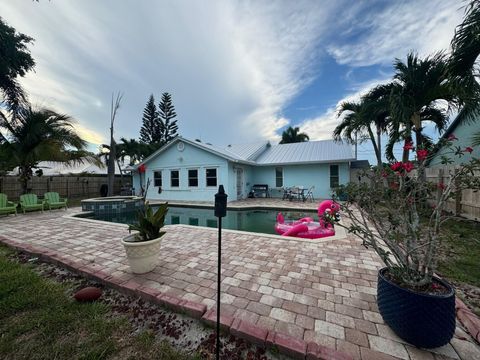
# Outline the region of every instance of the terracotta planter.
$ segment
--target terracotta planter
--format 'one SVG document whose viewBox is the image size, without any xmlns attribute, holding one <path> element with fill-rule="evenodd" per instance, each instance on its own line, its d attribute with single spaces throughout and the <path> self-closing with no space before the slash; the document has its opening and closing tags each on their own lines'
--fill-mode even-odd
<svg viewBox="0 0 480 360">
<path fill-rule="evenodd" d="M 445 345 L 450 341 L 454 334 L 456 324 L 455 303 L 455 292 L 453 287 L 445 281 L 435 277 L 436 282 L 441 284 L 449 290 L 447 294 L 437 294 L 433 295 L 429 294 L 419 293 L 401 287 L 387 279 L 384 275 L 388 268 L 382 268 L 378 273 L 377 301 L 380 313 L 388 326 L 401 338 L 413 345 L 423 348 L 433 348 Z"/>
<path fill-rule="evenodd" d="M 127 241 L 136 235 L 129 235 L 122 240 L 122 243 L 125 249 L 131 270 L 134 274 L 143 274 L 151 271 L 158 265 L 161 242 L 161 238 L 147 241 L 137 242 Z"/>
</svg>

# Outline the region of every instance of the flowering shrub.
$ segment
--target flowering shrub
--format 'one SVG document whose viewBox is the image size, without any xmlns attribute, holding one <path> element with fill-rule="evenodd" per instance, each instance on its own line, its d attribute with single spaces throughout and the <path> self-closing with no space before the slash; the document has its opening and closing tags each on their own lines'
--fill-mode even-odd
<svg viewBox="0 0 480 360">
<path fill-rule="evenodd" d="M 364 246 L 373 248 L 383 260 L 389 270 L 389 274 L 397 283 L 415 288 L 432 286 L 432 277 L 437 265 L 437 250 L 442 238 L 441 228 L 445 221 L 454 216 L 446 212 L 447 201 L 464 189 L 480 189 L 480 179 L 477 174 L 480 169 L 480 159 L 474 157 L 454 170 L 450 171 L 450 177 L 448 182 L 436 184 L 426 181 L 424 176 L 426 163 L 430 153 L 427 149 L 417 149 L 415 162 L 396 162 L 385 168 L 374 171 L 365 172 L 366 182 L 359 184 L 350 183 L 337 189 L 335 193 L 345 195 L 347 199 L 341 206 L 341 210 L 346 216 L 347 222 L 335 224 L 362 238 Z M 466 152 L 473 153 L 471 146 L 463 149 L 453 144 L 457 139 L 453 134 L 441 143 L 449 149 L 448 154 L 442 157 L 442 163 L 446 165 L 452 163 L 451 156 L 463 156 Z M 416 150 L 411 143 L 405 145 L 412 150 Z"/>
</svg>

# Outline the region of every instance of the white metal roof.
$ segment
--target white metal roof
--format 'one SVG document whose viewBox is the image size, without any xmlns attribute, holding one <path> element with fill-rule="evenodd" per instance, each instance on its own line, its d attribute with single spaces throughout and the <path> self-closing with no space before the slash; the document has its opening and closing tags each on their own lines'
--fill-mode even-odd
<svg viewBox="0 0 480 360">
<path fill-rule="evenodd" d="M 273 145 L 269 148 L 256 159 L 256 163 L 260 165 L 286 164 L 301 163 L 313 163 L 332 162 L 351 161 L 356 159 L 351 145 L 346 143 L 336 142 L 332 140 L 323 140 L 321 141 L 312 141 L 297 143 Z"/>
<path fill-rule="evenodd" d="M 183 141 L 187 143 L 225 158 L 231 161 L 247 164 L 265 166 L 270 165 L 335 162 L 350 161 L 355 160 L 353 149 L 350 144 L 336 142 L 332 140 L 311 141 L 300 143 L 271 145 L 267 141 L 243 144 L 232 144 L 223 148 L 209 143 L 194 141 L 178 136 L 172 141 L 161 148 L 144 160 L 142 163 L 147 163 L 171 146 L 179 141 Z M 138 164 L 132 167 L 135 169 L 141 164 Z"/>
</svg>

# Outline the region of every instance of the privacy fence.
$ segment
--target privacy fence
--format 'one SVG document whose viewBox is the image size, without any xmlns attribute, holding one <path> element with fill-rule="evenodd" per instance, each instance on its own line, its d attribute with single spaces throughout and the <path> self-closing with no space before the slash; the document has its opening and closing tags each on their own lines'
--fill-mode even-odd
<svg viewBox="0 0 480 360">
<path fill-rule="evenodd" d="M 480 193 L 470 189 L 457 192 L 454 198 L 449 201 L 447 205 L 449 211 L 457 215 L 463 216 L 470 219 L 480 220 Z M 426 168 L 426 174 L 427 180 L 437 184 L 440 183 L 448 183 L 450 180 L 450 175 L 455 172 L 455 166 L 446 166 L 444 167 Z"/>
<path fill-rule="evenodd" d="M 39 177 L 35 176 L 28 183 L 29 192 L 42 196 L 46 192 L 52 191 L 57 192 L 63 197 L 72 198 L 100 197 L 100 189 L 103 184 L 107 184 L 107 176 L 43 176 Z M 22 188 L 18 177 L 14 176 L 5 176 L 0 178 L 0 193 L 4 193 L 12 200 L 18 199 L 22 192 Z M 122 188 L 121 177 L 115 177 L 114 186 L 114 194 L 120 194 Z M 124 185 L 131 182 L 130 176 L 123 179 Z"/>
</svg>

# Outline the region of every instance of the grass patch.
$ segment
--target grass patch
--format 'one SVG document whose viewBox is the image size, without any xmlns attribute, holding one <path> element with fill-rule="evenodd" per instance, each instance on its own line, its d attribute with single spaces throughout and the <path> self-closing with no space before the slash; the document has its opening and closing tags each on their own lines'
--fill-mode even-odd
<svg viewBox="0 0 480 360">
<path fill-rule="evenodd" d="M 480 255 L 480 224 L 476 222 L 464 220 L 449 220 L 444 226 L 442 230 L 446 235 L 441 247 L 441 256 L 439 260 L 438 269 L 441 274 L 451 281 L 465 283 L 478 287 L 480 287 L 480 267 L 479 263 Z"/>
<path fill-rule="evenodd" d="M 26 265 L 19 264 L 6 258 L 12 251 L 0 246 L 0 359 L 106 359 L 110 358 L 131 359 L 158 359 L 185 360 L 193 358 L 175 351 L 168 343 L 156 341 L 154 333 L 148 331 L 132 336 L 132 330 L 127 320 L 122 317 L 112 317 L 108 306 L 102 303 L 78 303 L 71 298 L 67 286 L 43 278 Z"/>
</svg>

